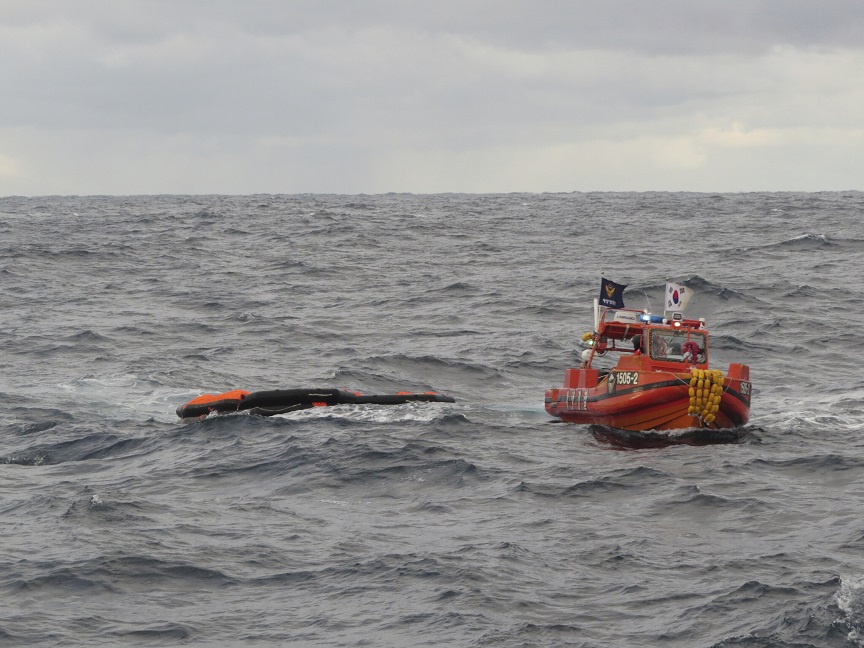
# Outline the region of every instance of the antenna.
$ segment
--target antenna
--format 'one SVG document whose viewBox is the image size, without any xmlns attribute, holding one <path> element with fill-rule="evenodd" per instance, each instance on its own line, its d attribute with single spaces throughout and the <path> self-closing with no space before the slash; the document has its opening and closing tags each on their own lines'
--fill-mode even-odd
<svg viewBox="0 0 864 648">
<path fill-rule="evenodd" d="M 647 307 L 645 312 L 652 312 L 651 309 L 650 304 L 650 300 L 646 291 L 642 290 L 639 291 L 642 292 L 642 293 L 645 299 Z"/>
</svg>

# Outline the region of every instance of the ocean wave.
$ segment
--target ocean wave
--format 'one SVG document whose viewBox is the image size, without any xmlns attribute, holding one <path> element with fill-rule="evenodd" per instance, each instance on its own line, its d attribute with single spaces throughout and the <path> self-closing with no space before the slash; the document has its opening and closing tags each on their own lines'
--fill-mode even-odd
<svg viewBox="0 0 864 648">
<path fill-rule="evenodd" d="M 805 233 L 800 235 L 774 242 L 765 243 L 755 246 L 744 248 L 743 252 L 752 252 L 756 251 L 765 252 L 813 252 L 825 250 L 826 248 L 837 247 L 837 243 L 830 238 L 826 234 L 816 233 Z"/>
<path fill-rule="evenodd" d="M 435 422 L 446 424 L 458 420 L 465 420 L 464 416 L 452 412 L 453 405 L 440 403 L 423 403 L 413 402 L 392 406 L 362 405 L 340 405 L 323 408 L 315 408 L 277 415 L 277 417 L 295 421 L 299 421 L 311 419 L 325 419 L 330 420 L 341 419 L 352 422 L 367 422 L 381 424 L 393 424 L 397 425 L 417 423 L 424 424 Z"/>
<path fill-rule="evenodd" d="M 310 195 L 0 198 L 4 314 L 0 467 L 2 474 L 0 587 L 7 593 L 0 638 L 17 645 L 390 645 L 793 646 L 863 646 L 856 558 L 862 536 L 858 432 L 864 415 L 861 345 L 848 327 L 825 333 L 825 322 L 852 322 L 864 295 L 856 283 L 860 268 L 862 194 L 575 193 L 552 194 L 327 196 Z M 696 293 L 686 316 L 707 318 L 715 368 L 746 362 L 753 376 L 752 424 L 730 431 L 687 430 L 642 434 L 555 422 L 544 410 L 542 394 L 579 360 L 578 338 L 590 326 L 600 273 L 628 285 L 625 303 L 658 306 L 667 278 L 683 282 Z M 204 392 L 300 387 L 308 384 L 375 393 L 430 390 L 453 395 L 457 403 L 324 407 L 273 417 L 238 414 L 179 421 L 175 407 Z"/>
<path fill-rule="evenodd" d="M 168 642 L 182 642 L 201 633 L 193 626 L 181 623 L 157 623 L 153 624 L 147 623 L 144 628 L 128 627 L 128 624 L 122 624 L 127 627 L 107 629 L 102 633 L 119 641 L 124 641 L 138 642 L 142 641 L 163 643 Z"/>
<path fill-rule="evenodd" d="M 788 586 L 775 586 L 755 580 L 748 581 L 733 592 L 725 594 L 706 610 L 710 613 L 716 609 L 727 610 L 741 609 L 743 604 L 761 607 L 765 612 L 761 621 L 755 622 L 739 612 L 736 616 L 739 626 L 749 628 L 748 632 L 738 633 L 725 637 L 719 642 L 712 644 L 712 648 L 736 647 L 761 648 L 771 648 L 777 646 L 797 646 L 812 648 L 835 646 L 859 645 L 856 634 L 843 628 L 844 621 L 838 618 L 837 603 L 833 600 L 840 578 L 831 578 L 822 582 L 800 583 L 805 588 Z"/>
<path fill-rule="evenodd" d="M 26 575 L 20 573 L 4 580 L 5 587 L 20 593 L 26 592 L 33 593 L 46 590 L 60 590 L 77 595 L 89 593 L 116 593 L 121 591 L 114 583 L 123 582 L 123 590 L 139 589 L 143 591 L 160 586 L 172 586 L 185 589 L 197 585 L 213 590 L 229 585 L 237 581 L 220 571 L 184 562 L 168 561 L 144 555 L 107 555 L 68 564 L 56 564 L 41 566 L 33 565 Z"/>
<path fill-rule="evenodd" d="M 842 577 L 840 581 L 840 587 L 833 599 L 842 614 L 838 621 L 848 629 L 847 640 L 857 645 L 864 645 L 864 577 Z"/>
</svg>

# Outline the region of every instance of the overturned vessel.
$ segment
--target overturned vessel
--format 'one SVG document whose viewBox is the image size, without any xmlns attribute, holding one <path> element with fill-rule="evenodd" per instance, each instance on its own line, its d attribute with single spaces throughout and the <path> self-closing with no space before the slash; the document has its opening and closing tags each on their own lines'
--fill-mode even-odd
<svg viewBox="0 0 864 648">
<path fill-rule="evenodd" d="M 546 390 L 545 407 L 549 414 L 569 423 L 602 425 L 629 431 L 667 430 L 691 428 L 727 429 L 744 425 L 749 419 L 751 389 L 749 366 L 732 362 L 726 372 L 709 368 L 709 335 L 704 319 L 685 319 L 679 311 L 667 317 L 627 308 L 605 308 L 599 316 L 595 301 L 595 330 L 582 336 L 587 348 L 584 352 L 581 367 L 566 369 L 563 387 Z M 593 368 L 594 360 L 611 352 L 619 355 L 616 365 L 608 370 Z"/>
<path fill-rule="evenodd" d="M 385 394 L 371 395 L 353 391 L 329 388 L 319 389 L 285 389 L 252 392 L 238 389 L 218 394 L 204 394 L 178 407 L 176 411 L 180 418 L 201 418 L 213 413 L 221 414 L 241 411 L 264 416 L 271 416 L 306 409 L 344 404 L 361 404 L 394 405 L 412 402 L 455 402 L 455 398 L 435 392 L 398 392 L 394 394 Z"/>
</svg>

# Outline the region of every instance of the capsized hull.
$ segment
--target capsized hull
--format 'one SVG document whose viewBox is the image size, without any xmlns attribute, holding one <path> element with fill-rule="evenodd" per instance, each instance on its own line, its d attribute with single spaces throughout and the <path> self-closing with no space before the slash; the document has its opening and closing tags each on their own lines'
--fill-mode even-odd
<svg viewBox="0 0 864 648">
<path fill-rule="evenodd" d="M 718 405 L 712 417 L 700 416 L 698 410 L 694 412 L 694 397 L 691 393 L 691 373 L 678 373 L 663 371 L 612 371 L 592 387 L 590 377 L 598 372 L 590 370 L 569 370 L 568 379 L 571 385 L 546 391 L 545 406 L 548 413 L 570 423 L 602 425 L 629 431 L 668 430 L 691 428 L 725 429 L 744 425 L 749 419 L 750 387 L 748 369 L 745 378 L 744 365 L 732 365 L 725 379 Z"/>
<path fill-rule="evenodd" d="M 412 402 L 456 402 L 453 397 L 435 392 L 425 392 L 421 393 L 401 392 L 394 394 L 363 394 L 359 392 L 329 388 L 318 389 L 288 389 L 250 392 L 245 390 L 234 390 L 218 394 L 204 394 L 178 407 L 176 411 L 180 418 L 195 418 L 204 417 L 212 413 L 225 413 L 242 411 L 263 416 L 271 416 L 316 407 L 323 407 L 344 404 L 396 405 Z"/>
</svg>

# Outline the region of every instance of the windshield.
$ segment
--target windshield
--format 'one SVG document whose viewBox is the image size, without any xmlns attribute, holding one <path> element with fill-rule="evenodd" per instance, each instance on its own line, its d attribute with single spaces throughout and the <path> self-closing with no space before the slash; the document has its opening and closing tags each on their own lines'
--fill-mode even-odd
<svg viewBox="0 0 864 648">
<path fill-rule="evenodd" d="M 683 330 L 653 329 L 649 331 L 650 357 L 656 360 L 683 362 L 690 364 L 700 364 L 707 361 L 706 337 L 704 333 L 690 332 Z"/>
</svg>

